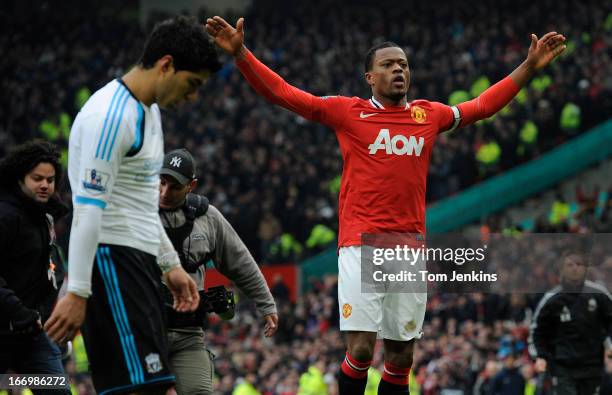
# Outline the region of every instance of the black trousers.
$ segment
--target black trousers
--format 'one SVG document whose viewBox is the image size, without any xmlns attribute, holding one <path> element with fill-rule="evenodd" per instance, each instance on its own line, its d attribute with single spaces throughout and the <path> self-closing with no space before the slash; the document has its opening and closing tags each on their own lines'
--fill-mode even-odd
<svg viewBox="0 0 612 395">
<path fill-rule="evenodd" d="M 602 383 L 602 377 L 586 378 L 574 378 L 566 374 L 555 372 L 552 377 L 553 387 L 553 395 L 597 395 L 601 394 L 599 390 Z"/>
</svg>

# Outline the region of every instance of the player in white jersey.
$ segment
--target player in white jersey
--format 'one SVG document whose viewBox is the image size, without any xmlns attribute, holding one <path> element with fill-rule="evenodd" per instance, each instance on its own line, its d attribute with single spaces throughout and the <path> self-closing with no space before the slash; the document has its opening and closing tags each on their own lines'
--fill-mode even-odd
<svg viewBox="0 0 612 395">
<path fill-rule="evenodd" d="M 197 98 L 198 90 L 210 74 L 220 68 L 216 53 L 203 28 L 194 18 L 178 17 L 157 24 L 146 43 L 138 64 L 121 78 L 110 82 L 91 97 L 76 118 L 72 128 L 69 146 L 69 177 L 73 195 L 74 211 L 69 249 L 68 293 L 59 302 L 45 327 L 50 337 L 59 343 L 71 339 L 84 321 L 83 332 L 95 386 L 98 394 L 123 393 L 163 393 L 175 380 L 168 369 L 165 320 L 161 292 L 161 275 L 175 296 L 175 310 L 192 311 L 198 306 L 199 298 L 195 283 L 181 267 L 179 259 L 160 222 L 158 214 L 159 174 L 164 155 L 160 107 L 168 109 Z"/>
</svg>

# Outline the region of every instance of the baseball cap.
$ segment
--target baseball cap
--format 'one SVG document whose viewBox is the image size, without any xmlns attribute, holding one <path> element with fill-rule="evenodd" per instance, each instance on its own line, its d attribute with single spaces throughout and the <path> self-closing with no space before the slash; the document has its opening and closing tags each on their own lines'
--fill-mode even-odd
<svg viewBox="0 0 612 395">
<path fill-rule="evenodd" d="M 195 179 L 195 162 L 193 156 L 184 148 L 182 149 L 178 149 L 168 152 L 165 156 L 160 174 L 170 176 L 176 179 L 181 185 L 186 185 Z"/>
</svg>

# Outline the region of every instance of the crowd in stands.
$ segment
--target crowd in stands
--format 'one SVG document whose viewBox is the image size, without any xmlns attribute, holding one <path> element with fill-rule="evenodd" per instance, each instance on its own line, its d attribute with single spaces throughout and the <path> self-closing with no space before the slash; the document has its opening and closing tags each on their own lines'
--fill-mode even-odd
<svg viewBox="0 0 612 395">
<path fill-rule="evenodd" d="M 570 233 L 577 234 L 600 233 L 612 233 L 612 222 L 610 218 L 612 214 L 612 182 L 603 175 L 600 183 L 587 190 L 578 184 L 573 192 L 568 197 L 560 191 L 556 191 L 554 200 L 544 209 L 542 214 L 538 215 L 534 212 L 540 211 L 544 204 L 541 198 L 537 196 L 522 204 L 533 213 L 518 221 L 512 222 L 504 212 L 499 214 L 488 216 L 479 231 L 484 234 L 497 233 L 510 234 L 517 232 L 526 231 L 536 233 Z"/>
<path fill-rule="evenodd" d="M 477 182 L 533 158 L 608 118 L 612 107 L 612 81 L 609 76 L 612 20 L 611 6 L 595 1 L 572 2 L 486 1 L 475 7 L 460 7 L 451 2 L 357 2 L 327 1 L 307 2 L 255 1 L 246 14 L 247 44 L 257 56 L 293 84 L 318 95 L 339 94 L 366 97 L 370 94 L 363 78 L 363 55 L 373 43 L 391 39 L 405 48 L 411 68 L 410 99 L 423 98 L 452 104 L 475 96 L 506 75 L 525 58 L 531 31 L 539 35 L 554 29 L 568 37 L 568 48 L 562 58 L 534 79 L 501 114 L 470 127 L 438 138 L 429 173 L 428 196 L 429 203 L 453 194 Z M 193 151 L 199 161 L 200 191 L 207 194 L 232 222 L 256 257 L 265 262 L 293 261 L 333 244 L 337 228 L 337 196 L 342 166 L 341 155 L 333 132 L 266 103 L 249 88 L 227 57 L 224 69 L 204 87 L 198 103 L 163 116 L 167 150 L 183 146 Z M 0 45 L 7 50 L 0 68 L 3 76 L 0 112 L 0 155 L 16 143 L 31 137 L 45 137 L 65 148 L 71 121 L 86 98 L 110 79 L 121 76 L 136 60 L 148 27 L 138 25 L 136 1 L 97 3 L 92 13 L 87 2 L 44 3 L 38 8 L 27 7 L 28 2 L 10 2 L 0 16 L 6 33 L 0 37 Z M 237 15 L 225 15 L 233 22 Z"/>
</svg>

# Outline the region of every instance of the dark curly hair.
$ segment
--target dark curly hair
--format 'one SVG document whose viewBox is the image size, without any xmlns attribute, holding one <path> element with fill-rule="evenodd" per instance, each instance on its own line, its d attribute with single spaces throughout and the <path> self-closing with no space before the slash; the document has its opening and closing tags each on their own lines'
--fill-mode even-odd
<svg viewBox="0 0 612 395">
<path fill-rule="evenodd" d="M 17 185 L 18 181 L 23 180 L 28 173 L 41 163 L 49 163 L 55 168 L 55 180 L 56 190 L 58 190 L 62 177 L 62 167 L 59 161 L 60 155 L 55 146 L 47 141 L 41 140 L 32 140 L 18 146 L 9 152 L 5 157 L 0 160 L 0 186 L 7 188 L 11 188 Z"/>
<path fill-rule="evenodd" d="M 364 62 L 364 66 L 366 74 L 372 69 L 373 65 L 373 61 L 377 50 L 385 48 L 396 47 L 402 49 L 399 45 L 393 42 L 387 41 L 373 46 L 367 51 Z"/>
<path fill-rule="evenodd" d="M 183 70 L 197 72 L 206 70 L 212 72 L 218 71 L 221 67 L 215 48 L 201 24 L 200 25 L 194 17 L 178 16 L 156 24 L 146 42 L 138 64 L 147 69 L 153 67 L 156 62 L 165 55 L 171 55 L 173 59 L 173 64 L 176 71 Z"/>
</svg>

